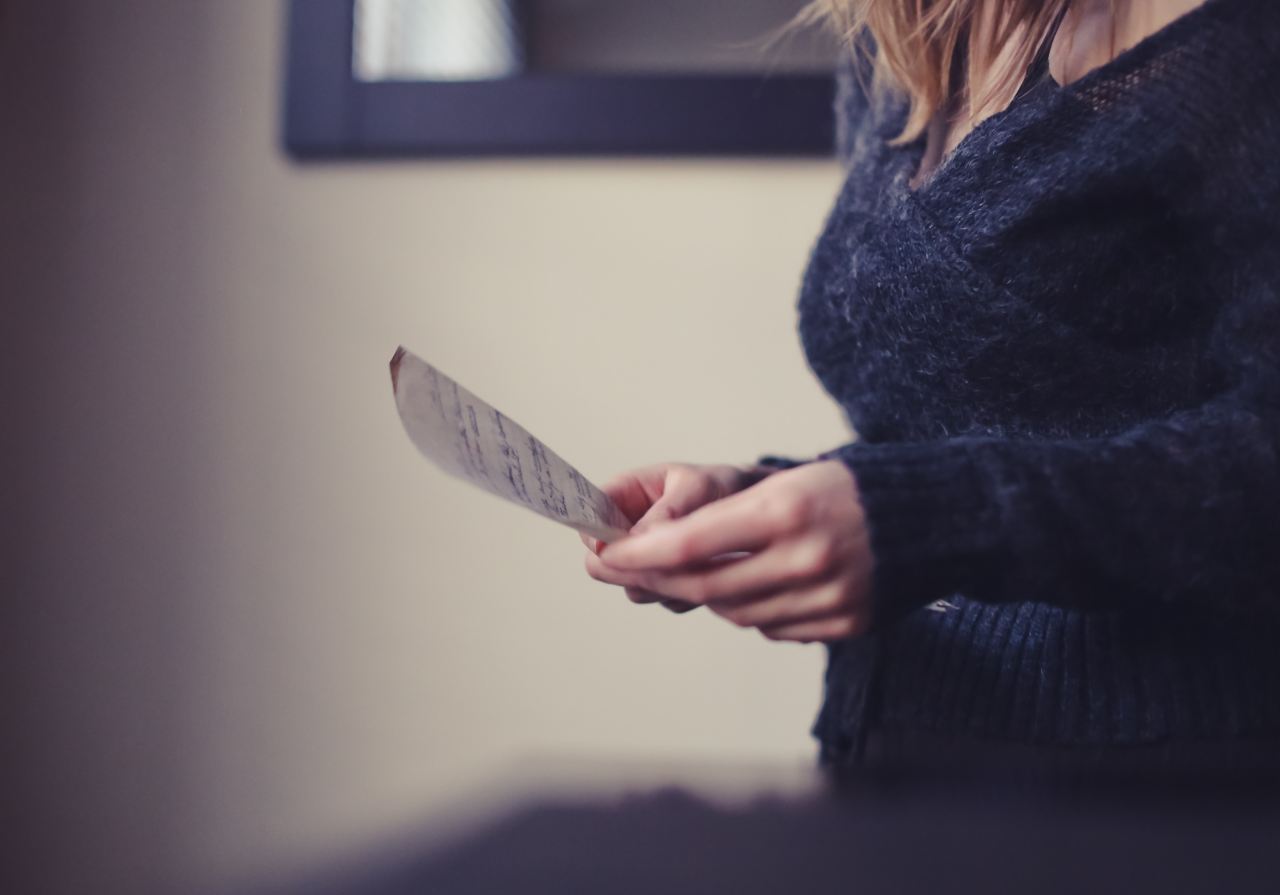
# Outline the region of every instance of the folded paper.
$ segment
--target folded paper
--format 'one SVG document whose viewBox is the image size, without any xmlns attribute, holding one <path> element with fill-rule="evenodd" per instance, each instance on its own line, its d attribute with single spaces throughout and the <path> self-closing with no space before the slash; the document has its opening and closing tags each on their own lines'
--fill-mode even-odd
<svg viewBox="0 0 1280 895">
<path fill-rule="evenodd" d="M 396 406 L 405 429 L 417 449 L 445 472 L 550 519 L 607 542 L 622 538 L 630 527 L 630 521 L 607 495 L 512 419 L 485 402 L 427 362 L 401 347 L 391 359 L 390 368 Z"/>
</svg>

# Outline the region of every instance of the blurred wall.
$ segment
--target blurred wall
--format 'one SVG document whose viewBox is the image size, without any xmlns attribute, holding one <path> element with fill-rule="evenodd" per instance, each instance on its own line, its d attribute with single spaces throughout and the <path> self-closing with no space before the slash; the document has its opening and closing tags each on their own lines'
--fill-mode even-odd
<svg viewBox="0 0 1280 895">
<path fill-rule="evenodd" d="M 43 876 L 30 890 L 185 890 L 285 870 L 404 829 L 535 756 L 810 762 L 808 729 L 820 697 L 821 647 L 774 644 L 700 613 L 677 617 L 586 578 L 577 535 L 446 479 L 414 454 L 394 414 L 385 362 L 401 341 L 509 412 L 596 480 L 633 465 L 668 459 L 745 462 L 764 452 L 809 454 L 847 440 L 841 417 L 807 372 L 794 332 L 794 299 L 806 254 L 839 183 L 835 162 L 707 160 L 467 161 L 294 165 L 277 148 L 284 4 L 262 0 L 11 0 L 0 4 L 5 412 L 5 679 L 13 714 L 6 766 L 19 838 L 9 846 Z"/>
</svg>

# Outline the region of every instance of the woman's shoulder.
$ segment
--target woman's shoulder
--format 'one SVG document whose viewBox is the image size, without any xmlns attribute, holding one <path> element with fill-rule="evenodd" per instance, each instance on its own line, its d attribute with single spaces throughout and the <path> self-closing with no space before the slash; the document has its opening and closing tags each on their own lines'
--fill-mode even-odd
<svg viewBox="0 0 1280 895">
<path fill-rule="evenodd" d="M 1280 72 L 1280 3 L 1245 0 L 1202 0 L 1148 33 L 1141 33 L 1115 59 L 1081 75 L 1075 93 L 1097 112 L 1114 103 L 1128 104 L 1141 111 L 1139 121 L 1168 132 L 1194 164 L 1192 182 L 1170 183 L 1169 190 L 1208 201 L 1219 199 L 1222 213 L 1238 217 L 1250 203 L 1266 207 L 1269 217 L 1280 198 Z"/>
<path fill-rule="evenodd" d="M 1244 109 L 1256 109 L 1261 125 L 1269 127 L 1277 109 L 1276 81 L 1280 76 L 1280 3 L 1260 3 L 1255 0 L 1180 0 L 1156 16 L 1121 23 L 1114 51 L 1108 29 L 1097 17 L 1079 23 L 1055 40 L 1048 66 L 1056 81 L 1067 84 L 1067 92 L 1091 104 L 1099 112 L 1133 98 L 1153 117 L 1184 117 L 1189 123 L 1226 125 L 1231 118 L 1245 126 L 1240 135 L 1245 138 L 1255 129 Z"/>
</svg>

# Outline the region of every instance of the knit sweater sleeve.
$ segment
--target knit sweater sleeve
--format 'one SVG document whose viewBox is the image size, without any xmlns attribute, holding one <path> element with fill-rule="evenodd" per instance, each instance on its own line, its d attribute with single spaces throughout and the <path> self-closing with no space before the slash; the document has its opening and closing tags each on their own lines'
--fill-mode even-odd
<svg viewBox="0 0 1280 895">
<path fill-rule="evenodd" d="M 873 598 L 882 622 L 954 592 L 985 602 L 1034 601 L 1086 608 L 1195 603 L 1209 612 L 1280 612 L 1280 264 L 1272 251 L 1265 269 L 1237 277 L 1238 291 L 1220 313 L 1212 335 L 1213 359 L 1223 369 L 1230 385 L 1204 404 L 1140 423 L 1108 437 L 1035 439 L 967 436 L 927 442 L 851 443 L 817 455 L 845 462 L 857 480 L 874 553 Z"/>
</svg>

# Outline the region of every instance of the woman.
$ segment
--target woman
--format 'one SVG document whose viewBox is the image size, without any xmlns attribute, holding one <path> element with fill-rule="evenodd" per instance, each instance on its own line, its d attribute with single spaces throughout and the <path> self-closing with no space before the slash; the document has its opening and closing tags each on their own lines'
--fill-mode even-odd
<svg viewBox="0 0 1280 895">
<path fill-rule="evenodd" d="M 845 768 L 867 759 L 1028 761 L 1031 765 L 1267 761 L 1280 757 L 1280 343 L 1280 5 L 1266 0 L 935 0 L 832 0 L 820 5 L 850 38 L 838 94 L 839 151 L 848 174 L 810 258 L 798 302 L 800 336 L 810 365 L 860 437 L 806 461 L 764 456 L 755 466 L 661 464 L 620 476 L 606 487 L 637 524 L 628 538 L 587 553 L 586 570 L 638 600 L 700 606 L 773 639 L 828 644 L 825 701 L 813 728 L 825 764 Z"/>
</svg>

